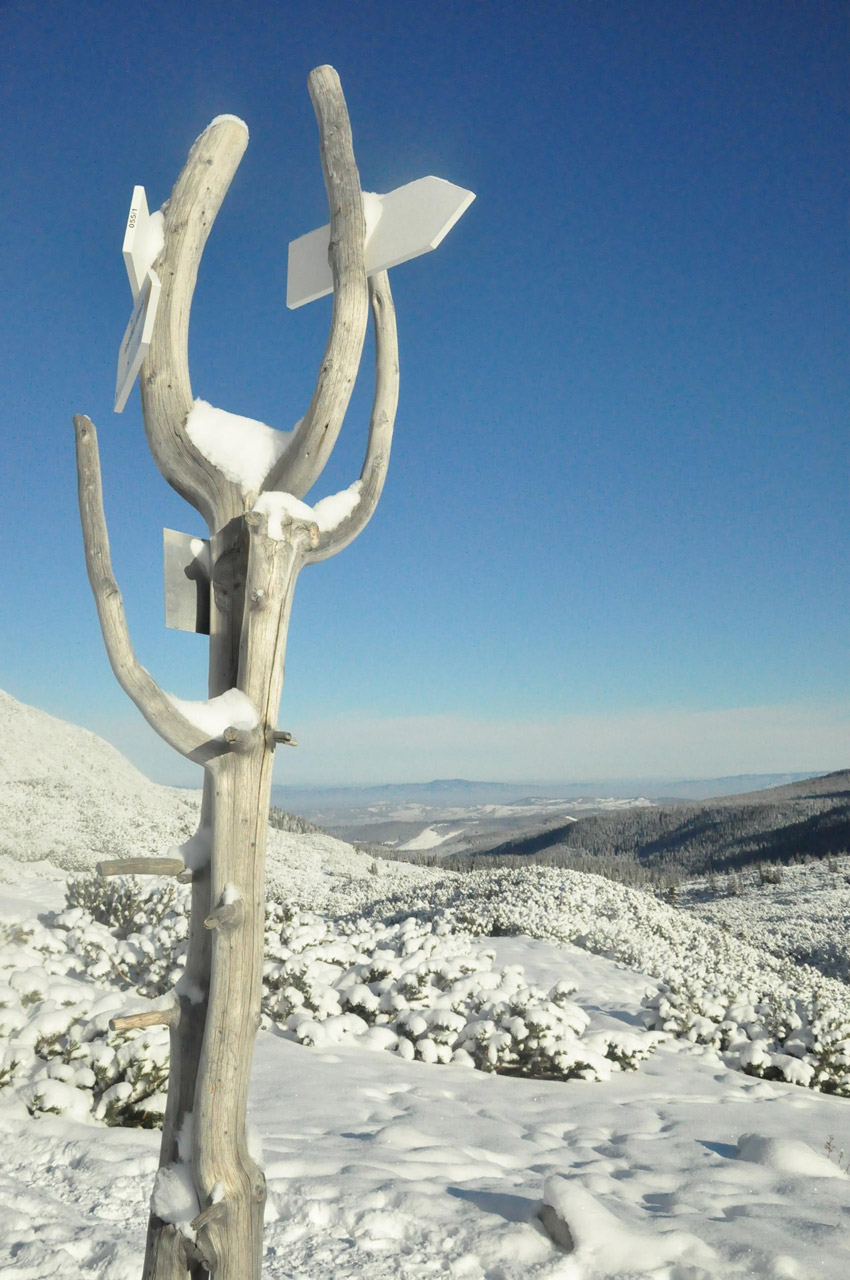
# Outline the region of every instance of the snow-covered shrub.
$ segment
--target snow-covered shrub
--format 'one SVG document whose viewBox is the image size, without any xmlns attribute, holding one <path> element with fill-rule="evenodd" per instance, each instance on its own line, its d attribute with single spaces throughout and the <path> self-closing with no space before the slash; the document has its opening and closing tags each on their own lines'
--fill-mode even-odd
<svg viewBox="0 0 850 1280">
<path fill-rule="evenodd" d="M 94 986 L 81 972 L 80 955 L 64 947 L 65 931 L 30 921 L 19 943 L 0 947 L 0 1035 L 7 1043 L 0 1046 L 0 1089 L 12 1086 L 33 1113 L 52 1112 L 82 1117 L 93 1114 L 111 1123 L 149 1127 L 160 1124 L 167 1078 L 169 1037 L 164 1028 L 115 1032 L 109 1029 L 110 1018 L 123 1011 L 127 998 L 120 990 Z"/>
<path fill-rule="evenodd" d="M 407 919 L 390 926 L 356 921 L 342 927 L 324 917 L 272 907 L 268 918 L 263 1008 L 267 1016 L 295 1034 L 303 1043 L 324 1044 L 350 1037 L 426 1062 L 460 1062 L 484 1070 L 556 1079 L 606 1079 L 613 1069 L 633 1067 L 655 1047 L 652 1037 L 608 1033 L 585 1037 L 588 1016 L 568 998 L 573 990 L 562 983 L 548 992 L 527 984 L 519 967 L 494 970 L 494 955 L 447 922 Z"/>
<path fill-rule="evenodd" d="M 589 874 L 530 867 L 526 869 L 471 873 L 462 879 L 445 876 L 390 895 L 372 904 L 369 917 L 394 920 L 414 911 L 419 918 L 476 935 L 523 934 L 556 942 L 569 942 L 621 962 L 660 981 L 660 989 L 646 1000 L 647 1026 L 718 1048 L 731 1066 L 751 1073 L 850 1096 L 850 989 L 805 965 L 774 955 L 719 926 L 696 919 L 646 893 Z M 748 898 L 742 887 L 742 896 L 729 900 L 728 911 L 743 911 Z M 789 890 L 788 874 L 779 886 L 761 889 L 757 897 Z M 720 911 L 712 901 L 703 909 Z"/>
<path fill-rule="evenodd" d="M 118 877 L 104 881 L 96 876 L 69 881 L 66 910 L 47 917 L 54 928 L 64 931 L 67 949 L 78 961 L 77 972 L 91 979 L 132 989 L 148 999 L 161 995 L 176 985 L 183 967 L 188 926 L 189 888 L 172 882 L 158 884 L 131 877 Z"/>
<path fill-rule="evenodd" d="M 682 904 L 697 917 L 725 927 L 734 935 L 779 957 L 816 968 L 826 976 L 850 984 L 850 885 L 845 877 L 850 870 L 850 860 L 831 858 L 830 863 L 814 862 L 807 865 L 782 867 L 782 879 L 764 882 L 756 872 L 742 873 L 742 893 L 736 897 L 712 900 L 704 880 L 699 879 L 688 884 L 683 892 Z"/>
<path fill-rule="evenodd" d="M 306 1044 L 330 1044 L 352 1036 L 365 1046 L 429 1063 L 453 1062 L 486 1070 L 559 1079 L 604 1079 L 614 1070 L 632 1068 L 655 1047 L 652 1034 L 586 1034 L 587 1016 L 570 998 L 571 990 L 562 983 L 549 992 L 528 985 L 520 968 L 494 969 L 494 954 L 458 929 L 455 919 L 406 919 L 390 925 L 360 919 L 343 922 L 270 903 L 267 914 L 263 1008 L 266 1025 L 273 1021 Z M 127 992 L 159 997 L 179 979 L 184 961 L 188 890 L 181 885 L 156 886 L 137 881 L 115 884 L 93 880 L 71 884 L 68 906 L 0 952 L 0 1035 L 10 1043 L 0 1058 L 0 1089 L 13 1086 L 33 1113 L 50 1111 L 93 1116 L 108 1123 L 148 1126 L 158 1123 L 164 1107 L 170 1037 L 164 1028 L 118 1032 L 109 1029 L 109 1018 L 127 1011 Z M 3 969 L 15 967 L 5 983 Z"/>
</svg>

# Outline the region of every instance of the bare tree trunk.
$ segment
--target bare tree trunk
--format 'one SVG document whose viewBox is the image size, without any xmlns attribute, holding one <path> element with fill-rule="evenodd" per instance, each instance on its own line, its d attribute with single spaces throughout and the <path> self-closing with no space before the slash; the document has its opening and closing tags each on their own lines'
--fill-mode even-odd
<svg viewBox="0 0 850 1280">
<path fill-rule="evenodd" d="M 200 831 L 183 847 L 184 859 L 120 860 L 102 864 L 101 873 L 191 874 L 191 910 L 186 966 L 169 1006 L 119 1020 L 124 1026 L 166 1022 L 171 1027 L 171 1070 L 159 1168 L 189 1161 L 201 1211 L 186 1232 L 151 1212 L 142 1280 L 260 1280 L 266 1179 L 247 1147 L 246 1112 L 254 1042 L 260 1014 L 265 914 L 265 858 L 277 715 L 283 685 L 285 648 L 294 588 L 301 567 L 337 553 L 358 535 L 375 509 L 386 476 L 398 391 L 398 359 L 393 304 L 385 272 L 366 282 L 362 199 L 344 98 L 334 69 L 321 66 L 309 78 L 331 214 L 330 257 L 335 291 L 330 336 L 310 407 L 290 443 L 261 486 L 264 492 L 302 496 L 316 480 L 330 455 L 348 405 L 361 354 L 369 300 L 375 329 L 376 383 L 365 458 L 348 515 L 323 533 L 312 519 L 289 516 L 286 499 L 258 506 L 258 496 L 224 475 L 189 439 L 185 422 L 193 404 L 187 358 L 189 312 L 199 263 L 207 235 L 247 142 L 246 127 L 232 117 L 219 117 L 196 141 L 165 210 L 164 247 L 155 265 L 162 281 L 159 313 L 140 381 L 148 444 L 163 475 L 208 520 L 212 565 L 209 696 L 238 690 L 257 716 L 254 728 L 229 727 L 213 739 L 182 713 L 135 658 L 109 556 L 95 428 L 86 417 L 75 417 L 80 504 L 88 571 L 111 664 L 119 682 L 160 735 L 185 756 L 205 766 Z"/>
</svg>

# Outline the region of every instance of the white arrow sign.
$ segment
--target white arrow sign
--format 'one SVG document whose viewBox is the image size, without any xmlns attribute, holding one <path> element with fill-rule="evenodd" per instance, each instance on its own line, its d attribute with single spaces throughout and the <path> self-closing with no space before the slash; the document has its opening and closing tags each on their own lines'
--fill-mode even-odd
<svg viewBox="0 0 850 1280">
<path fill-rule="evenodd" d="M 144 186 L 135 186 L 127 221 L 122 251 L 134 300 L 138 298 L 144 284 L 145 276 L 163 247 L 163 215 L 159 210 L 150 216 Z"/>
<path fill-rule="evenodd" d="M 122 412 L 151 342 L 161 286 L 161 282 L 152 266 L 162 249 L 164 219 L 160 210 L 150 215 L 143 186 L 135 186 L 124 236 L 122 250 L 135 305 L 120 348 L 114 406 L 115 412 Z"/>
<path fill-rule="evenodd" d="M 475 194 L 435 176 L 428 176 L 405 185 L 385 195 L 364 194 L 364 211 L 368 225 L 365 250 L 367 276 L 390 268 L 436 248 L 475 198 Z M 291 242 L 289 246 L 286 305 L 293 310 L 333 291 L 332 275 L 328 260 L 330 226 L 326 225 Z"/>
<path fill-rule="evenodd" d="M 114 407 L 115 412 L 122 412 L 151 342 L 161 287 L 161 283 L 156 273 L 151 269 L 147 273 L 120 347 Z"/>
</svg>

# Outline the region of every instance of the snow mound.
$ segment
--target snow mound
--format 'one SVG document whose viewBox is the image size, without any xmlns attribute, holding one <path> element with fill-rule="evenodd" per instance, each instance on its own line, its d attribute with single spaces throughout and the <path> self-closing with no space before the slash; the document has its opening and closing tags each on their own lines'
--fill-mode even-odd
<svg viewBox="0 0 850 1280">
<path fill-rule="evenodd" d="M 846 1173 L 826 1155 L 815 1151 L 803 1141 L 788 1138 L 770 1137 L 754 1133 L 747 1133 L 738 1138 L 737 1149 L 738 1159 L 761 1165 L 774 1171 L 805 1176 L 837 1178 L 846 1178 Z"/>
<path fill-rule="evenodd" d="M 676 1275 L 686 1275 L 694 1280 L 715 1275 L 717 1258 L 715 1251 L 690 1232 L 675 1230 L 656 1232 L 628 1225 L 624 1220 L 601 1204 L 577 1179 L 556 1175 L 546 1179 L 540 1217 L 547 1232 L 578 1264 L 582 1264 L 595 1276 L 625 1277 L 667 1274 L 666 1267 L 684 1262 L 689 1264 L 687 1271 L 675 1271 Z M 585 1272 L 577 1269 L 574 1274 L 577 1278 Z"/>
</svg>

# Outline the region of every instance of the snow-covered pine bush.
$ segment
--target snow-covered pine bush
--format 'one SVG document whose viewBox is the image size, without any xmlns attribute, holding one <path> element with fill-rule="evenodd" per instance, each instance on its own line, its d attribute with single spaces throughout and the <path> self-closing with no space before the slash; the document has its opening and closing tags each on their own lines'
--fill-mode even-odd
<svg viewBox="0 0 850 1280">
<path fill-rule="evenodd" d="M 313 913 L 294 911 L 272 902 L 267 915 L 263 1009 L 267 1024 L 274 1021 L 306 1044 L 327 1044 L 353 1037 L 362 1045 L 430 1063 L 453 1062 L 485 1070 L 560 1079 L 605 1079 L 615 1070 L 632 1068 L 654 1048 L 656 1036 L 615 1032 L 586 1034 L 588 1016 L 569 998 L 573 991 L 562 982 L 548 993 L 527 983 L 520 968 L 494 969 L 494 954 L 457 929 L 454 921 L 405 919 L 392 925 L 360 920 L 340 924 Z M 164 1104 L 169 1038 L 165 1028 L 111 1032 L 108 1020 L 128 1008 L 128 991 L 155 998 L 180 980 L 185 944 L 185 888 L 181 886 L 113 885 L 92 881 L 70 887 L 68 908 L 32 925 L 28 937 L 0 949 L 0 1036 L 10 1044 L 0 1059 L 0 1088 L 13 1087 L 33 1112 L 56 1111 L 95 1116 L 109 1123 L 149 1126 L 158 1123 Z"/>
<path fill-rule="evenodd" d="M 266 1016 L 295 1034 L 304 1043 L 325 1045 L 349 1037 L 425 1062 L 458 1062 L 486 1070 L 554 1079 L 605 1079 L 616 1069 L 633 1067 L 655 1047 L 652 1036 L 607 1032 L 585 1037 L 588 1015 L 569 999 L 574 989 L 562 983 L 548 992 L 527 984 L 521 968 L 494 969 L 495 955 L 443 921 L 428 922 L 409 918 L 390 926 L 353 921 L 342 927 L 324 917 L 272 907 L 268 913 L 263 1007 Z"/>
<path fill-rule="evenodd" d="M 493 956 L 474 938 L 522 933 L 604 954 L 658 980 L 655 993 L 645 1001 L 647 1027 L 715 1046 L 729 1064 L 743 1071 L 850 1096 L 850 993 L 844 985 L 750 945 L 725 928 L 699 921 L 645 893 L 594 876 L 562 870 L 525 869 L 433 877 L 376 901 L 383 876 L 341 882 L 339 897 L 349 905 L 348 917 L 338 921 L 310 912 L 309 893 L 292 908 L 269 903 L 263 1013 L 306 1043 L 327 1044 L 353 1036 L 362 1044 L 428 1062 L 461 1062 L 484 1069 L 563 1078 L 584 1074 L 601 1077 L 617 1066 L 633 1066 L 652 1046 L 650 1036 L 588 1035 L 584 1015 L 562 986 L 546 992 L 530 987 L 516 969 L 495 970 Z M 27 938 L 0 939 L 0 1035 L 10 1046 L 0 1061 L 0 1086 L 23 1090 L 32 1108 L 79 1105 L 117 1123 L 150 1123 L 161 1103 L 168 1038 L 164 1029 L 117 1036 L 107 1030 L 108 1017 L 127 1010 L 127 991 L 158 997 L 177 982 L 182 968 L 187 888 L 104 884 L 93 879 L 71 890 L 74 905 L 52 917 L 51 927 L 30 921 Z"/>
<path fill-rule="evenodd" d="M 176 986 L 183 968 L 188 927 L 189 888 L 172 882 L 162 884 L 146 883 L 134 877 L 118 877 L 105 881 L 95 877 L 86 877 L 68 882 L 66 910 L 46 917 L 53 928 L 64 931 L 65 945 L 77 962 L 74 971 L 92 980 L 119 985 L 151 1000 Z"/>
<path fill-rule="evenodd" d="M 475 935 L 523 934 L 556 942 L 571 943 L 621 962 L 660 981 L 659 991 L 645 1000 L 647 1026 L 697 1042 L 716 1046 L 729 1065 L 748 1072 L 850 1097 L 850 989 L 807 966 L 771 954 L 720 927 L 696 919 L 646 893 L 589 874 L 530 867 L 526 869 L 471 873 L 463 878 L 443 876 L 409 890 L 398 890 L 373 904 L 368 916 L 392 921 L 409 914 Z"/>
<path fill-rule="evenodd" d="M 850 984 L 850 934 L 847 927 L 850 916 L 850 861 L 843 857 L 829 861 L 783 867 L 781 879 L 763 882 L 761 872 L 745 872 L 741 874 L 742 891 L 739 896 L 713 899 L 708 892 L 705 881 L 700 879 L 690 882 L 683 891 L 681 903 L 697 917 L 728 928 L 732 934 L 777 956 L 818 969 L 825 976 Z"/>
<path fill-rule="evenodd" d="M 79 956 L 65 948 L 62 931 L 29 921 L 25 936 L 0 946 L 0 1038 L 7 1043 L 0 1050 L 0 1088 L 12 1086 L 33 1113 L 52 1112 L 84 1117 L 92 1114 L 109 1122 L 150 1128 L 161 1123 L 168 1068 L 169 1033 L 160 1028 L 142 1031 L 112 1032 L 108 1020 L 124 1009 L 128 999 L 118 989 L 104 990 L 83 979 Z"/>
</svg>

